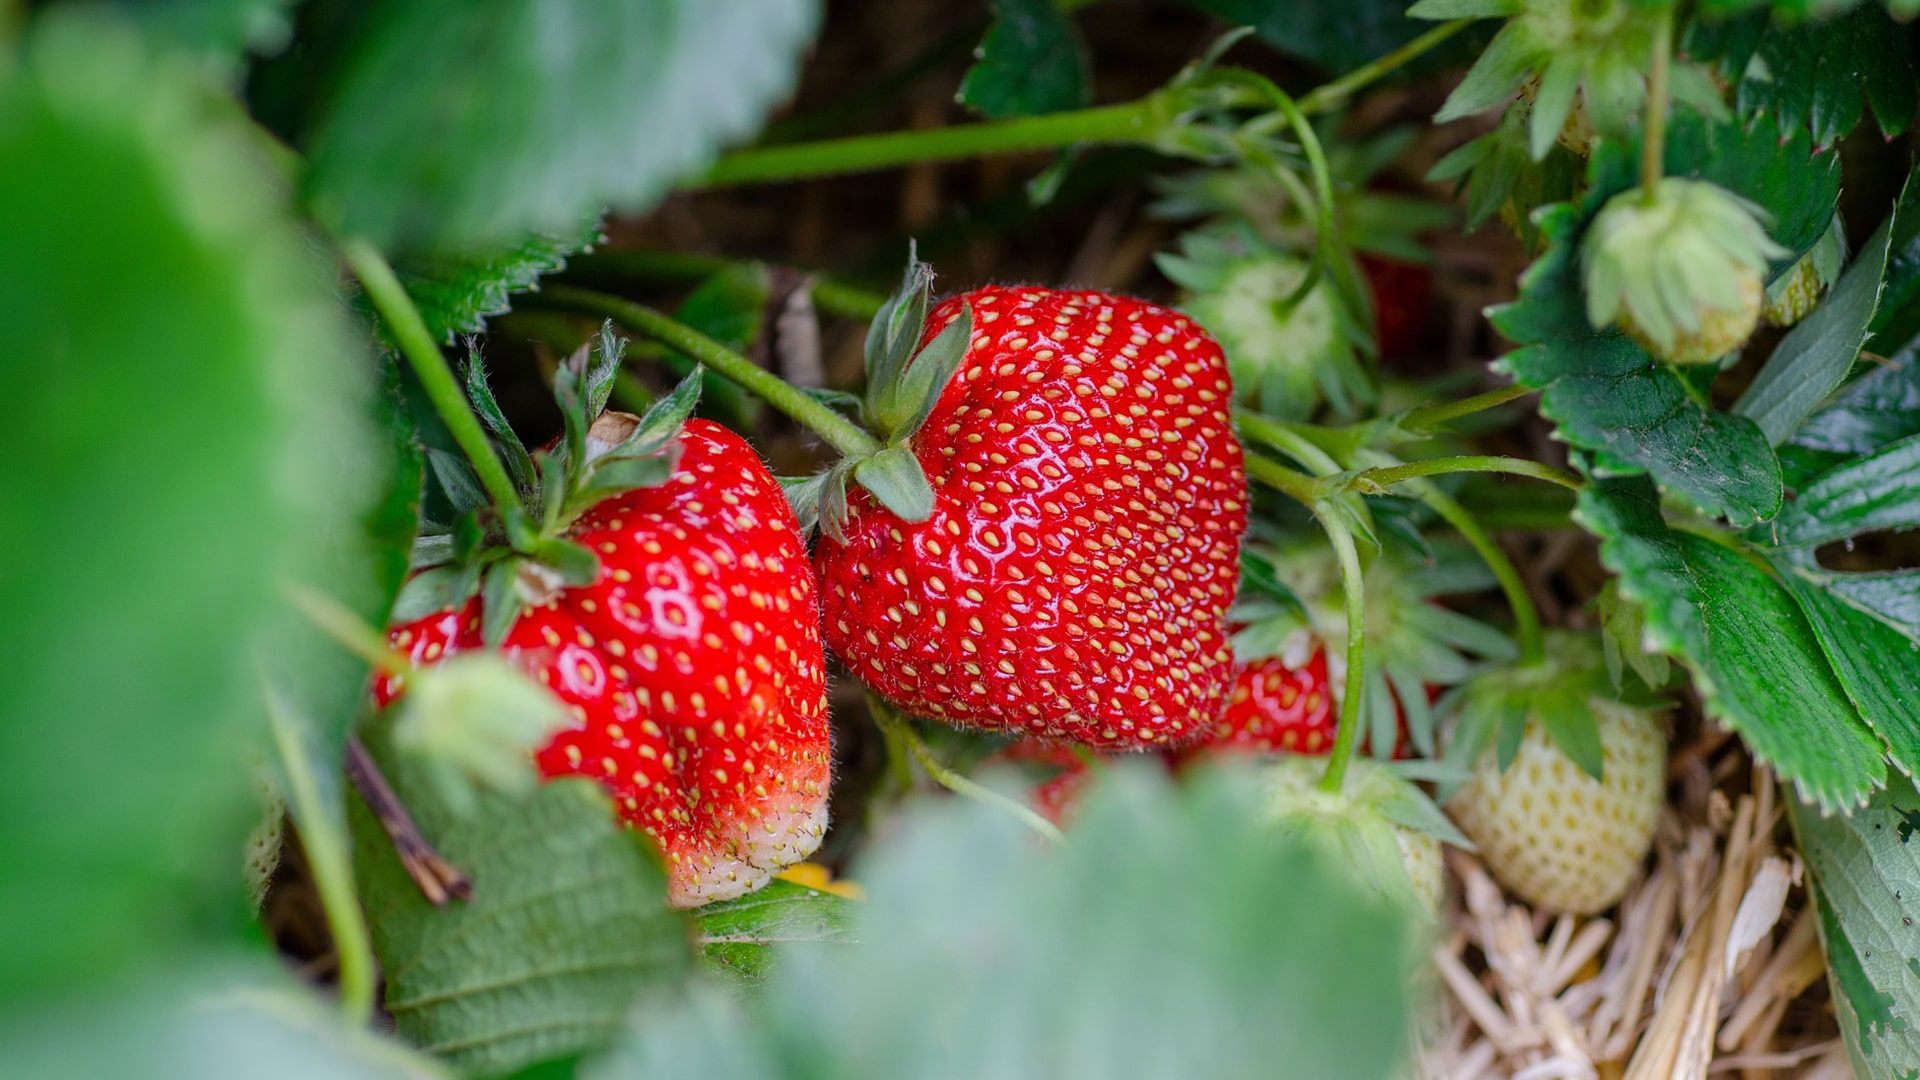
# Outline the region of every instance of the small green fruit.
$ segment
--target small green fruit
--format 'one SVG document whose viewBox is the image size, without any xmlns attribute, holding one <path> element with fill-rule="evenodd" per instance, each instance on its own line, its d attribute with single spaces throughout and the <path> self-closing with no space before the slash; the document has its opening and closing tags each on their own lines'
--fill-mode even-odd
<svg viewBox="0 0 1920 1080">
<path fill-rule="evenodd" d="M 1350 870 L 1358 882 L 1372 894 L 1429 916 L 1437 914 L 1442 896 L 1441 840 L 1468 845 L 1424 796 L 1382 764 L 1363 759 L 1351 760 L 1342 791 L 1330 794 L 1319 787 L 1327 762 L 1323 757 L 1283 756 L 1261 766 L 1258 775 L 1265 787 L 1270 818 L 1281 834 L 1302 839 Z"/>
</svg>

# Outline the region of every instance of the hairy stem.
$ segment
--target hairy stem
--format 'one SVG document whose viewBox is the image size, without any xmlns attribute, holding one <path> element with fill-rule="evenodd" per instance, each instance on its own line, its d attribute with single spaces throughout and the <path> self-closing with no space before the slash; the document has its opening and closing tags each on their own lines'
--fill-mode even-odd
<svg viewBox="0 0 1920 1080">
<path fill-rule="evenodd" d="M 1325 492 L 1323 484 L 1318 480 L 1266 458 L 1249 454 L 1244 457 L 1244 469 L 1249 477 L 1285 494 L 1311 509 L 1315 507 Z"/>
<path fill-rule="evenodd" d="M 1669 6 L 1657 12 L 1650 71 L 1648 80 L 1647 111 L 1641 159 L 1641 184 L 1643 197 L 1650 206 L 1654 200 L 1656 188 L 1664 172 L 1664 146 L 1669 105 L 1669 79 L 1673 39 L 1673 8 Z"/>
<path fill-rule="evenodd" d="M 1398 423 L 1401 430 L 1422 434 L 1434 431 L 1457 420 L 1496 407 L 1537 392 L 1530 388 L 1514 384 L 1456 401 L 1431 404 L 1414 408 L 1403 415 Z"/>
<path fill-rule="evenodd" d="M 1504 551 L 1476 518 L 1458 503 L 1431 484 L 1422 483 L 1416 490 L 1417 496 L 1458 532 L 1465 541 L 1481 556 L 1495 576 L 1515 618 L 1516 632 L 1523 664 L 1538 663 L 1545 658 L 1542 627 L 1537 610 L 1521 576 Z"/>
<path fill-rule="evenodd" d="M 867 457 L 883 448 L 877 439 L 821 402 L 734 351 L 654 309 L 616 297 L 573 287 L 553 286 L 535 295 L 538 301 L 607 318 L 684 353 L 746 389 L 812 431 L 846 457 Z"/>
<path fill-rule="evenodd" d="M 475 468 L 475 472 L 497 509 L 504 511 L 520 505 L 520 497 L 452 371 L 408 294 L 380 252 L 364 239 L 347 239 L 340 243 L 341 253 L 417 376 L 440 418 Z"/>
<path fill-rule="evenodd" d="M 910 752 L 930 778 L 949 791 L 1010 813 L 1036 833 L 1052 842 L 1064 842 L 1064 836 L 1056 826 L 1028 806 L 984 786 L 953 770 L 938 760 L 909 722 L 888 704 L 870 693 L 868 697 L 871 714 L 889 740 L 896 740 Z"/>
<path fill-rule="evenodd" d="M 884 169 L 923 162 L 960 159 L 986 155 L 1051 150 L 1084 143 L 1150 144 L 1178 122 L 1180 95 L 1172 91 L 1160 91 L 1133 102 L 1095 108 L 921 130 L 902 131 L 806 143 L 746 149 L 723 157 L 694 187 L 712 187 L 774 181 L 784 181 Z"/>
<path fill-rule="evenodd" d="M 288 806 L 305 851 L 337 957 L 340 1006 L 349 1024 L 364 1025 L 373 1018 L 375 991 L 375 963 L 368 925 L 356 893 L 350 853 L 337 816 L 322 797 L 317 768 L 299 729 L 286 710 L 286 703 L 269 689 L 266 696 L 268 717 L 286 781 Z"/>
<path fill-rule="evenodd" d="M 1351 486 L 1371 494 L 1378 494 L 1395 485 L 1419 478 L 1466 472 L 1511 474 L 1542 480 L 1576 491 L 1582 487 L 1581 479 L 1566 470 L 1520 458 L 1469 455 L 1428 459 L 1395 466 L 1372 468 L 1354 474 L 1347 483 Z"/>
<path fill-rule="evenodd" d="M 1353 536 L 1346 523 L 1336 515 L 1323 513 L 1318 517 L 1333 546 L 1340 566 L 1345 602 L 1347 646 L 1345 688 L 1338 719 L 1335 740 L 1321 784 L 1322 790 L 1335 794 L 1341 790 L 1348 767 L 1357 748 L 1365 683 L 1365 615 L 1364 578 Z"/>
<path fill-rule="evenodd" d="M 1289 425 L 1258 413 L 1236 409 L 1233 421 L 1244 435 L 1291 457 L 1316 475 L 1325 476 L 1341 471 L 1339 463 L 1329 454 Z"/>
<path fill-rule="evenodd" d="M 1332 81 L 1314 89 L 1299 99 L 1301 111 L 1311 114 L 1323 112 L 1343 104 L 1352 94 L 1368 86 L 1446 41 L 1476 20 L 1460 19 L 1438 25 L 1404 45 Z"/>
</svg>

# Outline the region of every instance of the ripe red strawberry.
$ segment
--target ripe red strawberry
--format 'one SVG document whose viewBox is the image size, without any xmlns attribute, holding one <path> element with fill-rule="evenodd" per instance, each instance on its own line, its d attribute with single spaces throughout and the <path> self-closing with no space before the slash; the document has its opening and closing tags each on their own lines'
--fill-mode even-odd
<svg viewBox="0 0 1920 1080">
<path fill-rule="evenodd" d="M 569 705 L 576 724 L 557 733 L 535 758 L 545 777 L 591 776 L 609 792 L 621 817 L 656 841 L 667 862 L 671 903 L 690 906 L 742 895 L 815 850 L 826 825 L 830 751 L 816 590 L 803 539 L 780 487 L 745 440 L 717 424 L 692 419 L 679 436 L 681 455 L 666 483 L 617 493 L 586 508 L 567 529 L 567 538 L 598 555 L 599 571 L 592 583 L 557 589 L 545 603 L 523 605 L 505 635 L 502 650 Z M 421 666 L 482 645 L 482 600 L 476 595 L 456 610 L 443 610 L 392 628 L 389 640 Z M 383 706 L 404 691 L 398 680 L 381 679 L 374 689 Z"/>
<path fill-rule="evenodd" d="M 1413 354 L 1422 342 L 1428 321 L 1433 289 L 1433 275 L 1430 267 L 1404 261 L 1362 254 L 1357 259 L 1367 281 L 1373 304 L 1377 346 L 1382 360 L 1393 360 Z"/>
<path fill-rule="evenodd" d="M 931 514 L 910 524 L 858 490 L 847 505 L 843 541 L 823 541 L 819 555 L 828 643 L 868 685 L 909 712 L 958 724 L 1022 732 L 1109 748 L 1155 748 L 1196 738 L 1217 718 L 1232 674 L 1224 619 L 1238 585 L 1238 553 L 1248 511 L 1242 453 L 1228 422 L 1232 388 L 1219 346 L 1183 315 L 1141 301 L 1093 292 L 990 286 L 945 301 L 925 320 L 924 343 L 970 311 L 973 331 L 957 368 L 909 445 L 933 490 Z"/>
<path fill-rule="evenodd" d="M 1204 748 L 1270 753 L 1324 754 L 1331 751 L 1338 722 L 1338 706 L 1328 680 L 1328 665 L 1324 645 L 1314 649 L 1305 664 L 1296 665 L 1279 656 L 1265 657 L 1239 666 L 1226 711 L 1216 725 L 1213 734 L 1202 744 Z"/>
</svg>

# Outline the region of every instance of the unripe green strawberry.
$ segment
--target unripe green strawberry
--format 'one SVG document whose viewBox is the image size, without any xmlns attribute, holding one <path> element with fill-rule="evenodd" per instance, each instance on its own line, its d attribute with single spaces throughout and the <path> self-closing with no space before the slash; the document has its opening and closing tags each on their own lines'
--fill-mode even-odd
<svg viewBox="0 0 1920 1080">
<path fill-rule="evenodd" d="M 1538 720 L 1529 720 L 1514 760 L 1502 773 L 1491 748 L 1484 752 L 1470 780 L 1447 801 L 1446 808 L 1463 832 L 1474 841 L 1489 869 L 1509 890 L 1541 910 L 1593 915 L 1615 904 L 1638 872 L 1647 852 L 1664 794 L 1666 742 L 1653 710 L 1595 698 L 1586 700 L 1597 726 L 1603 763 L 1601 779 L 1596 780 L 1564 754 Z"/>
<path fill-rule="evenodd" d="M 1763 279 L 1770 261 L 1789 253 L 1767 236 L 1762 208 L 1709 182 L 1671 177 L 1660 180 L 1650 194 L 1638 187 L 1612 196 L 1594 219 L 1580 247 L 1588 318 L 1597 329 L 1615 322 L 1654 356 L 1674 364 L 1708 364 L 1741 347 L 1757 325 L 1764 296 Z"/>
<path fill-rule="evenodd" d="M 1437 913 L 1442 895 L 1441 841 L 1465 847 L 1467 843 L 1420 792 L 1383 765 L 1364 759 L 1352 760 L 1340 793 L 1326 792 L 1319 787 L 1328 762 L 1323 758 L 1284 755 L 1260 766 L 1257 776 L 1266 789 L 1270 818 L 1280 833 L 1305 840 L 1350 870 L 1363 887 L 1382 897 L 1430 914 Z"/>
<path fill-rule="evenodd" d="M 1794 326 L 1815 307 L 1826 290 L 1838 277 L 1846 257 L 1846 242 L 1842 222 L 1836 213 L 1832 226 L 1812 248 L 1768 288 L 1762 316 L 1768 324 L 1782 328 Z"/>
</svg>

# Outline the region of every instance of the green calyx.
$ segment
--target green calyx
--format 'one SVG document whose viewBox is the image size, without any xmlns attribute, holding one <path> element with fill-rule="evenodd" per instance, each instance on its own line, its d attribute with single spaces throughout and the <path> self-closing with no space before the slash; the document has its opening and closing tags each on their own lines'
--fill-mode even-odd
<svg viewBox="0 0 1920 1080">
<path fill-rule="evenodd" d="M 1529 722 L 1539 724 L 1560 751 L 1596 780 L 1602 779 L 1603 753 L 1592 701 L 1601 701 L 1632 709 L 1653 710 L 1665 704 L 1655 691 L 1616 666 L 1612 673 L 1600 635 L 1556 630 L 1546 635 L 1546 656 L 1540 663 L 1503 666 L 1485 671 L 1443 698 L 1437 707 L 1443 716 L 1453 716 L 1455 723 L 1446 751 L 1446 760 L 1468 774 L 1491 744 L 1499 770 L 1505 771 L 1516 757 Z M 1629 671 L 1653 670 L 1648 664 L 1628 663 Z"/>
<path fill-rule="evenodd" d="M 641 416 L 605 410 L 626 347 L 606 323 L 593 342 L 586 343 L 555 370 L 554 393 L 564 421 L 563 434 L 552 446 L 530 453 L 508 423 L 491 390 L 478 351 L 471 353 L 466 375 L 467 396 L 507 468 L 519 498 L 512 506 L 494 506 L 464 458 L 431 448 L 427 459 L 451 512 L 443 519 L 424 519 L 411 564 L 415 571 L 396 603 L 392 619 L 400 623 L 458 605 L 478 591 L 483 599 L 483 633 L 490 648 L 501 642 L 524 603 L 543 603 L 561 588 L 588 585 L 599 579 L 598 556 L 568 537 L 573 522 L 591 506 L 622 492 L 660 485 L 670 477 L 679 455 L 678 435 L 698 401 L 703 371 L 697 369 Z"/>
<path fill-rule="evenodd" d="M 933 270 L 911 251 L 901 287 L 887 300 L 870 325 L 865 345 L 866 393 L 857 401 L 864 426 L 880 435 L 881 445 L 871 453 L 845 457 L 821 473 L 803 479 L 784 481 L 790 502 L 804 530 L 817 526 L 836 542 L 843 541 L 848 509 L 848 483 L 857 484 L 894 515 L 912 524 L 927 521 L 934 508 L 934 491 L 910 445 L 963 361 L 971 341 L 973 322 L 971 307 L 965 305 L 957 318 L 922 346 L 932 302 Z"/>
<path fill-rule="evenodd" d="M 1311 271 L 1308 260 L 1269 246 L 1245 229 L 1225 233 L 1193 232 L 1184 236 L 1179 254 L 1162 253 L 1155 259 L 1162 272 L 1184 290 L 1178 305 L 1219 341 L 1227 357 L 1237 398 L 1278 419 L 1307 419 L 1324 400 L 1336 414 L 1350 418 L 1377 396 L 1363 358 L 1376 350 L 1366 325 L 1363 287 L 1340 288 L 1340 274 L 1322 278 L 1302 295 L 1295 295 Z"/>
<path fill-rule="evenodd" d="M 1677 363 L 1699 363 L 1717 359 L 1742 345 L 1758 320 L 1762 282 L 1770 261 L 1789 253 L 1767 236 L 1764 212 L 1756 205 L 1706 181 L 1666 177 L 1649 193 L 1642 188 L 1623 192 L 1609 200 L 1591 224 L 1582 243 L 1581 256 L 1589 320 L 1597 329 L 1618 321 L 1657 355 Z"/>
<path fill-rule="evenodd" d="M 1407 11 L 1414 18 L 1506 17 L 1506 24 L 1434 118 L 1441 123 L 1480 113 L 1505 103 L 1516 92 L 1526 88 L 1528 119 L 1530 151 L 1535 161 L 1544 158 L 1567 129 L 1578 108 L 1593 131 L 1606 136 L 1623 136 L 1647 108 L 1649 72 L 1658 22 L 1643 5 L 1627 0 L 1422 0 Z M 1725 105 L 1709 73 L 1699 65 L 1680 63 L 1670 70 L 1670 92 L 1677 101 L 1713 116 L 1725 114 Z"/>
</svg>

